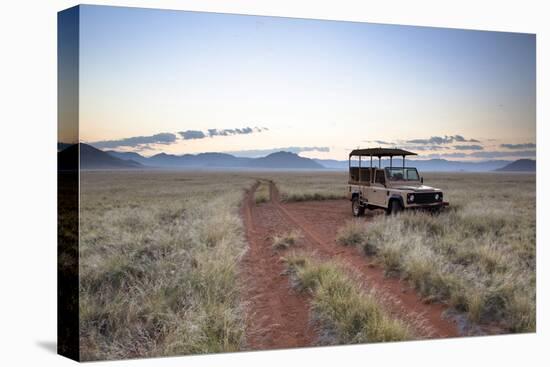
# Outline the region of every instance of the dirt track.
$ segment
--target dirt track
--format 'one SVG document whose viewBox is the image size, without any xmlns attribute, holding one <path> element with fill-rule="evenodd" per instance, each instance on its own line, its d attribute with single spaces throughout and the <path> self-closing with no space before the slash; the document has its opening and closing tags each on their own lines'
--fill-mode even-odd
<svg viewBox="0 0 550 367">
<path fill-rule="evenodd" d="M 250 249 L 243 258 L 241 275 L 245 284 L 244 296 L 248 303 L 249 310 L 247 324 L 247 349 L 265 349 L 309 346 L 317 343 L 317 336 L 309 320 L 308 298 L 291 290 L 287 276 L 282 275 L 284 267 L 280 260 L 281 254 L 271 248 L 272 235 L 298 228 L 304 234 L 303 249 L 314 253 L 322 259 L 332 259 L 344 264 L 362 282 L 366 289 L 376 289 L 382 302 L 391 314 L 412 324 L 417 338 L 444 337 L 460 336 L 457 326 L 453 321 L 442 318 L 442 313 L 447 308 L 443 305 L 424 303 L 414 290 L 398 279 L 385 277 L 383 269 L 373 263 L 355 248 L 340 246 L 335 241 L 337 229 L 353 218 L 351 214 L 350 203 L 346 200 L 334 200 L 291 203 L 281 203 L 278 191 L 274 184 L 270 184 L 271 202 L 255 205 L 254 192 L 259 185 L 255 184 L 247 193 L 242 209 Z"/>
<path fill-rule="evenodd" d="M 246 332 L 246 348 L 251 350 L 298 347 L 314 345 L 315 341 L 315 335 L 313 329 L 309 324 L 309 312 L 307 299 L 305 295 L 297 293 L 290 288 L 288 278 L 282 274 L 285 269 L 280 261 L 280 255 L 271 248 L 271 237 L 275 234 L 283 232 L 288 230 L 287 223 L 276 206 L 270 203 L 255 206 L 254 193 L 258 185 L 256 183 L 246 195 L 242 211 L 245 224 L 249 249 L 242 261 L 241 278 L 244 283 L 244 298 L 248 305 L 248 312 Z"/>
</svg>

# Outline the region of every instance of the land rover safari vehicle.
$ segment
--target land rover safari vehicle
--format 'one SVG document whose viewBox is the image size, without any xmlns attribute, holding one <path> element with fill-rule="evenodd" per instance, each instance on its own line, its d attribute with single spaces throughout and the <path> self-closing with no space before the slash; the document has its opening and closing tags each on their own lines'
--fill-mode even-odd
<svg viewBox="0 0 550 367">
<path fill-rule="evenodd" d="M 354 216 L 360 216 L 364 214 L 365 209 L 372 209 L 381 208 L 385 209 L 387 214 L 396 213 L 404 209 L 427 209 L 436 211 L 449 204 L 443 200 L 443 190 L 423 185 L 423 180 L 415 167 L 405 167 L 405 157 L 417 154 L 400 149 L 371 148 L 353 150 L 349 155 L 349 185 L 348 196 L 352 203 L 352 211 Z M 402 157 L 402 164 L 398 166 L 393 166 L 393 157 Z M 389 167 L 382 168 L 382 157 L 389 157 Z M 373 157 L 378 158 L 378 167 L 373 166 Z"/>
</svg>

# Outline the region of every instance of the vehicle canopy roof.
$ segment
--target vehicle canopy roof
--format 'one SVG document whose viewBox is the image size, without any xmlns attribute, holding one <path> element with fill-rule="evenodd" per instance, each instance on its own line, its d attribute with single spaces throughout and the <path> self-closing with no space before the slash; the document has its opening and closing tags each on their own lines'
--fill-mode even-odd
<svg viewBox="0 0 550 367">
<path fill-rule="evenodd" d="M 348 157 L 357 156 L 372 156 L 380 158 L 381 157 L 405 156 L 410 155 L 417 155 L 416 153 L 400 149 L 388 148 L 369 148 L 365 149 L 356 149 L 351 151 Z"/>
</svg>

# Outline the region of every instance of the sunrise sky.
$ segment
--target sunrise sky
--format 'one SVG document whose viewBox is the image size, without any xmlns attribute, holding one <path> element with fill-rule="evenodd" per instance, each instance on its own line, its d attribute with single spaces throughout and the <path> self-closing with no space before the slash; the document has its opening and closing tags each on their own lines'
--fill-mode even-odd
<svg viewBox="0 0 550 367">
<path fill-rule="evenodd" d="M 416 151 L 424 158 L 440 157 L 449 159 L 476 160 L 535 157 L 535 35 L 524 34 L 266 17 L 114 7 L 80 6 L 80 140 L 102 149 L 133 151 L 148 156 L 162 152 L 177 154 L 205 152 L 228 152 L 243 156 L 260 156 L 282 148 L 307 157 L 345 159 L 350 150 L 358 147 L 395 146 Z"/>
</svg>

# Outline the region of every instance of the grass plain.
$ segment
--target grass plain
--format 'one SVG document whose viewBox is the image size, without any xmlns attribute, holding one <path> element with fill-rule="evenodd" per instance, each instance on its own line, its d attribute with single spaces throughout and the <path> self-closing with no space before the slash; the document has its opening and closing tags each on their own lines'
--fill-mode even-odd
<svg viewBox="0 0 550 367">
<path fill-rule="evenodd" d="M 250 187 L 254 181 L 245 175 L 226 173 L 121 172 L 83 172 L 81 178 L 80 302 L 80 327 L 81 359 L 86 360 L 113 359 L 235 351 L 240 350 L 243 339 L 245 317 L 239 295 L 237 269 L 240 257 L 246 249 L 239 209 L 244 189 Z"/>
<path fill-rule="evenodd" d="M 301 291 L 309 292 L 312 296 L 311 307 L 313 314 L 313 319 L 319 324 L 322 331 L 321 341 L 326 344 L 350 344 L 412 340 L 413 336 L 408 325 L 392 316 L 385 311 L 377 296 L 372 290 L 368 292 L 363 291 L 358 281 L 350 275 L 349 271 L 336 262 L 330 261 L 321 262 L 311 254 L 292 254 L 285 259 L 295 287 Z"/>
<path fill-rule="evenodd" d="M 259 181 L 259 185 L 255 193 L 255 200 L 256 204 L 259 204 L 267 202 L 270 200 L 269 182 L 265 181 L 261 180 L 263 181 Z"/>
<path fill-rule="evenodd" d="M 345 172 L 325 171 L 311 172 L 288 172 L 266 173 L 264 175 L 274 182 L 277 186 L 280 192 L 282 202 L 292 202 L 316 200 L 342 199 L 346 197 L 347 181 L 347 175 Z"/>
<path fill-rule="evenodd" d="M 254 201 L 269 200 L 268 181 L 273 180 L 280 189 L 282 200 L 289 201 L 336 199 L 346 197 L 346 172 L 227 172 L 111 171 L 107 172 L 83 172 L 81 176 L 80 277 L 80 330 L 81 356 L 83 360 L 111 359 L 235 351 L 242 349 L 246 314 L 240 295 L 237 275 L 240 257 L 247 250 L 239 209 L 245 190 L 258 180 L 265 182 Z M 489 321 L 501 324 L 511 332 L 535 331 L 535 175 L 524 174 L 432 173 L 424 175 L 425 183 L 443 189 L 451 207 L 443 213 L 434 216 L 422 213 L 406 213 L 393 217 L 369 213 L 369 221 L 355 221 L 340 230 L 339 242 L 360 247 L 373 256 L 384 266 L 388 274 L 405 278 L 427 299 L 442 301 L 466 313 L 473 322 Z M 377 311 L 371 294 L 355 295 L 354 282 L 336 264 L 320 264 L 309 258 L 294 262 L 294 273 L 304 289 L 313 295 L 312 305 L 316 316 L 331 330 L 334 343 L 349 343 L 365 341 L 399 340 L 409 337 L 408 330 Z M 362 312 L 367 312 L 382 323 L 374 330 L 361 328 Z M 331 292 L 337 286 L 347 290 L 335 304 Z M 339 314 L 340 307 L 349 307 L 350 313 Z M 346 325 L 349 320 L 355 326 L 351 333 Z M 318 279 L 310 284 L 306 278 Z"/>
<path fill-rule="evenodd" d="M 496 323 L 511 332 L 534 332 L 536 321 L 536 207 L 535 174 L 494 173 L 425 174 L 425 183 L 442 189 L 451 206 L 439 215 L 432 215 L 421 212 L 405 212 L 396 216 L 377 215 L 370 223 L 352 221 L 340 229 L 338 242 L 362 247 L 366 254 L 375 256 L 389 275 L 396 275 L 406 279 L 427 299 L 446 302 L 458 310 L 466 312 L 470 321 L 476 322 Z"/>
</svg>

